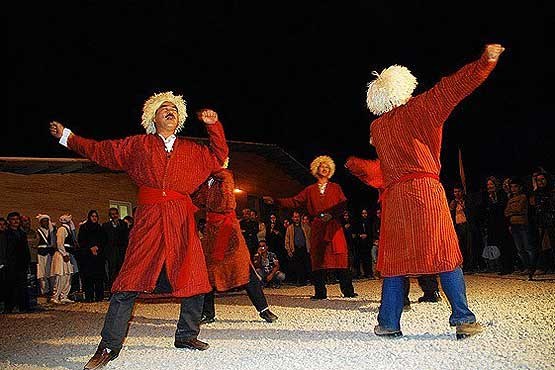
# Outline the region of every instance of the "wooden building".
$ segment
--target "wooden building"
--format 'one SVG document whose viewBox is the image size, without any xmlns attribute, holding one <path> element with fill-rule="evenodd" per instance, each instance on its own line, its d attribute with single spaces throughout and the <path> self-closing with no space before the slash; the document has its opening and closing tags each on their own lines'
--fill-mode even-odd
<svg viewBox="0 0 555 370">
<path fill-rule="evenodd" d="M 38 213 L 48 213 L 55 221 L 63 212 L 70 212 L 76 221 L 84 220 L 90 209 L 95 209 L 100 213 L 101 222 L 106 221 L 108 208 L 115 206 L 119 208 L 121 217 L 132 213 L 136 203 L 136 187 L 125 173 L 109 170 L 82 158 L 44 158 L 0 157 L 0 216 L 5 217 L 10 211 L 17 211 L 32 218 L 34 227 L 38 226 L 34 217 Z M 257 210 L 263 220 L 272 209 L 263 203 L 262 196 L 284 197 L 294 195 L 313 180 L 309 170 L 277 145 L 234 141 L 227 141 L 230 148 L 230 162 L 229 169 L 233 171 L 236 184 L 237 212 L 246 207 Z M 207 143 L 207 139 L 191 138 L 200 142 Z"/>
</svg>

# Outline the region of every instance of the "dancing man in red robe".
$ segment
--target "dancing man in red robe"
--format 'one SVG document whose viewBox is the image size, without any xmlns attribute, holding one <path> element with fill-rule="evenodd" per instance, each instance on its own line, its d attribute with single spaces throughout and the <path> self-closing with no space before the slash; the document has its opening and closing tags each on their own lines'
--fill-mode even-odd
<svg viewBox="0 0 555 370">
<path fill-rule="evenodd" d="M 182 97 L 169 92 L 152 95 L 143 106 L 142 122 L 147 134 L 132 136 L 118 140 L 95 141 L 78 136 L 58 122 L 50 122 L 50 132 L 61 144 L 104 167 L 114 170 L 125 171 L 138 187 L 138 205 L 128 247 L 123 265 L 112 287 L 112 296 L 101 334 L 102 338 L 95 354 L 84 367 L 89 370 L 101 368 L 119 355 L 136 298 L 142 293 L 168 294 L 182 299 L 179 318 L 175 335 L 174 347 L 205 350 L 209 345 L 197 339 L 202 310 L 204 294 L 211 291 L 201 243 L 196 230 L 194 215 L 196 208 L 192 203 L 190 194 L 207 179 L 212 172 L 221 168 L 228 155 L 228 150 L 223 129 L 216 112 L 206 109 L 199 112 L 197 117 L 205 124 L 211 145 L 207 146 L 175 135 L 183 128 L 187 116 L 185 102 Z"/>
<path fill-rule="evenodd" d="M 329 181 L 335 171 L 335 164 L 332 158 L 328 156 L 319 156 L 312 161 L 310 167 L 312 175 L 318 179 L 316 183 L 308 186 L 298 194 L 290 198 L 281 198 L 274 201 L 283 208 L 306 208 L 313 220 L 311 224 L 310 249 L 309 253 L 312 267 L 312 278 L 316 294 L 311 299 L 318 300 L 327 298 L 327 291 L 325 283 L 326 270 L 335 270 L 340 284 L 340 289 L 344 297 L 351 298 L 358 296 L 354 291 L 352 280 L 348 267 L 348 248 L 340 220 L 347 204 L 347 200 L 339 184 Z M 275 203 L 271 197 L 265 197 L 265 201 L 269 203 Z"/>
<path fill-rule="evenodd" d="M 449 320 L 450 326 L 456 326 L 456 337 L 460 339 L 479 333 L 483 329 L 468 306 L 465 283 L 461 268 L 462 258 L 443 186 L 439 181 L 441 145 L 444 123 L 457 105 L 483 83 L 495 67 L 504 48 L 497 44 L 487 45 L 479 59 L 466 65 L 450 76 L 444 78 L 427 92 L 411 97 L 417 83 L 416 79 L 406 67 L 395 65 L 375 74 L 376 78 L 368 87 L 367 102 L 369 110 L 379 117 L 370 124 L 371 143 L 375 146 L 379 160 L 365 160 L 350 157 L 346 164 L 347 168 L 364 182 L 379 189 L 382 206 L 382 216 L 377 267 L 383 277 L 382 294 L 377 326 L 373 329 L 376 335 L 393 337 L 401 335 L 400 320 L 403 309 L 404 294 L 403 283 L 405 276 L 416 275 L 439 274 L 442 287 L 453 310 Z"/>
</svg>

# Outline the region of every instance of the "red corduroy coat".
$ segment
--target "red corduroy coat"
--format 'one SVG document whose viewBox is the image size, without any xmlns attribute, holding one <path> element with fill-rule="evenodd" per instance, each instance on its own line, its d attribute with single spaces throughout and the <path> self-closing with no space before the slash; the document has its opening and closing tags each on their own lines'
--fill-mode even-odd
<svg viewBox="0 0 555 370">
<path fill-rule="evenodd" d="M 311 184 L 294 197 L 277 199 L 277 203 L 281 206 L 287 208 L 305 208 L 313 219 L 311 223 L 311 240 L 310 257 L 313 270 L 325 269 L 344 268 L 348 268 L 348 249 L 342 226 L 339 220 L 346 206 L 346 198 L 339 184 L 328 181 L 324 194 L 320 194 L 319 188 L 317 184 Z M 318 216 L 322 213 L 330 213 L 333 217 L 330 221 L 325 222 Z"/>
<path fill-rule="evenodd" d="M 226 291 L 249 283 L 251 261 L 250 254 L 235 212 L 236 204 L 234 193 L 235 185 L 232 172 L 226 169 L 222 169 L 212 175 L 213 180 L 204 183 L 192 197 L 194 204 L 206 211 L 206 225 L 203 239 L 201 240 L 206 260 L 210 284 L 218 291 Z"/>
<path fill-rule="evenodd" d="M 370 127 L 372 140 L 376 148 L 383 177 L 383 185 L 386 190 L 382 197 L 382 215 L 377 268 L 384 277 L 416 274 L 429 274 L 450 271 L 461 265 L 462 259 L 457 238 L 449 210 L 444 188 L 438 180 L 430 177 L 403 179 L 418 173 L 427 173 L 438 178 L 441 168 L 440 157 L 443 128 L 445 122 L 456 105 L 479 86 L 495 67 L 495 63 L 488 62 L 486 56 L 482 57 L 476 61 L 468 64 L 452 75 L 444 78 L 431 89 L 411 99 L 407 103 L 384 114 L 372 122 Z M 375 174 L 367 177 L 375 179 Z"/>
<path fill-rule="evenodd" d="M 196 232 L 194 213 L 196 209 L 191 202 L 190 194 L 205 181 L 212 172 L 220 168 L 228 155 L 228 149 L 221 123 L 217 122 L 210 125 L 206 125 L 210 140 L 210 146 L 199 144 L 189 139 L 177 137 L 171 153 L 167 153 L 161 137 L 155 134 L 139 135 L 117 140 L 96 141 L 73 135 L 68 139 L 68 148 L 108 169 L 125 171 L 139 188 L 143 186 L 158 189 L 176 191 L 186 196 L 182 199 L 172 200 L 155 204 L 139 204 L 136 210 L 134 227 L 131 231 L 129 243 L 123 265 L 112 287 L 112 292 L 131 291 L 150 293 L 154 290 L 157 280 L 164 265 L 172 290 L 171 295 L 177 297 L 187 297 L 205 293 L 211 290 L 200 240 Z"/>
</svg>

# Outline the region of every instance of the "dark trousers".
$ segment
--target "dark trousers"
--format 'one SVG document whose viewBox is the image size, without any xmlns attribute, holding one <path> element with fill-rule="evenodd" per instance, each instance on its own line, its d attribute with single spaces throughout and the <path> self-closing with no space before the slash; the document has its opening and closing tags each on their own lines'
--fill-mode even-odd
<svg viewBox="0 0 555 370">
<path fill-rule="evenodd" d="M 258 276 L 254 270 L 251 265 L 250 272 L 249 281 L 245 287 L 245 289 L 250 300 L 259 313 L 269 307 L 265 296 L 263 290 L 261 282 Z M 214 291 L 211 292 L 206 294 L 205 293 L 202 314 L 207 317 L 211 318 L 215 317 L 215 312 Z"/>
<path fill-rule="evenodd" d="M 517 256 L 516 249 L 512 238 L 510 234 L 508 234 L 504 237 L 500 238 L 498 243 L 498 247 L 500 251 L 500 255 L 499 259 L 501 266 L 501 272 L 507 273 L 511 273 L 515 270 L 515 265 L 519 259 Z"/>
<path fill-rule="evenodd" d="M 424 296 L 432 296 L 435 292 L 439 292 L 438 275 L 434 274 L 435 275 L 422 275 L 418 276 L 417 280 L 419 285 L 423 292 Z M 404 279 L 403 285 L 405 296 L 404 303 L 405 305 L 410 304 L 409 296 L 410 288 L 410 280 L 407 276 Z"/>
<path fill-rule="evenodd" d="M 116 254 L 116 256 L 110 256 L 106 261 L 106 273 L 107 271 L 105 282 L 107 290 L 111 290 L 112 285 L 114 282 L 120 270 L 122 265 L 122 260 L 121 262 L 119 258 Z"/>
<path fill-rule="evenodd" d="M 29 309 L 29 301 L 27 295 L 27 271 L 13 271 L 13 270 L 6 273 L 6 278 L 4 286 L 0 288 L 4 290 L 5 312 L 11 313 L 15 306 L 21 311 L 25 311 Z"/>
<path fill-rule="evenodd" d="M 108 311 L 106 315 L 103 328 L 101 334 L 102 339 L 99 346 L 108 348 L 118 351 L 122 348 L 124 338 L 127 332 L 135 301 L 140 292 L 116 292 L 111 297 Z M 199 325 L 201 317 L 204 295 L 200 294 L 195 296 L 182 298 L 181 302 L 180 313 L 175 334 L 176 339 L 184 340 L 197 337 L 199 333 L 200 329 Z"/>
<path fill-rule="evenodd" d="M 463 269 L 465 272 L 474 270 L 475 266 L 472 244 L 472 238 L 470 226 L 467 221 L 466 223 L 456 224 L 455 227 L 456 233 L 458 237 L 459 245 L 460 250 L 463 258 Z"/>
<path fill-rule="evenodd" d="M 348 269 L 336 269 L 335 271 L 337 279 L 339 280 L 340 290 L 344 296 L 352 296 L 354 293 L 354 288 L 352 282 L 352 277 Z M 323 269 L 319 270 L 315 270 L 312 274 L 313 278 L 313 282 L 315 290 L 315 296 L 320 297 L 327 297 L 327 291 L 325 283 L 326 272 L 329 270 Z"/>
<path fill-rule="evenodd" d="M 310 274 L 310 262 L 308 253 L 305 246 L 299 247 L 295 246 L 294 252 L 289 265 L 291 277 L 290 282 L 303 285 L 308 282 Z"/>
<path fill-rule="evenodd" d="M 104 297 L 104 278 L 103 274 L 95 273 L 82 273 L 82 282 L 85 300 L 89 302 L 98 301 L 102 301 Z"/>
<path fill-rule="evenodd" d="M 372 263 L 371 250 L 372 244 L 366 240 L 363 240 L 358 242 L 355 246 L 357 250 L 353 260 L 354 269 L 353 273 L 357 276 L 363 275 L 365 277 L 369 277 L 373 275 L 372 267 Z"/>
</svg>

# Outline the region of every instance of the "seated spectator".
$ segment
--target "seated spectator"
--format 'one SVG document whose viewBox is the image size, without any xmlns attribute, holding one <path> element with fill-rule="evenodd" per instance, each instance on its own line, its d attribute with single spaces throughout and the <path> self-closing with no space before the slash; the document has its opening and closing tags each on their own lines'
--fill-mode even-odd
<svg viewBox="0 0 555 370">
<path fill-rule="evenodd" d="M 285 274 L 280 271 L 280 266 L 279 261 L 273 252 L 269 252 L 265 240 L 261 240 L 259 243 L 258 251 L 253 258 L 253 263 L 257 273 L 261 277 L 263 286 L 280 287 L 282 282 L 285 280 Z"/>
</svg>

